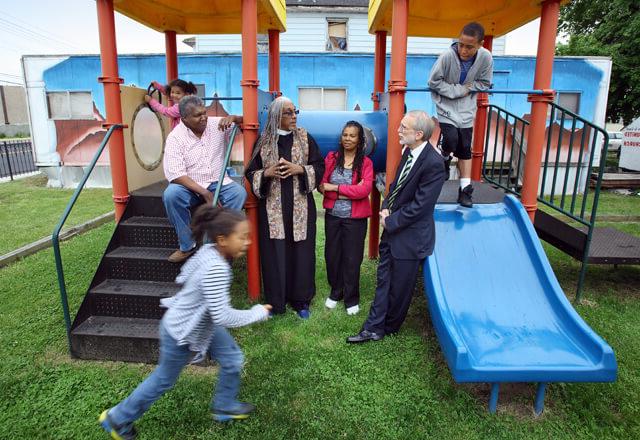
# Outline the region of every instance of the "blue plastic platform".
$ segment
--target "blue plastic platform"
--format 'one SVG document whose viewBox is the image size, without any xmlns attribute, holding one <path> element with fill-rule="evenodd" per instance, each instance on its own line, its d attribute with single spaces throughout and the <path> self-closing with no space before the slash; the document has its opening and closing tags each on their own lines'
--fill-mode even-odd
<svg viewBox="0 0 640 440">
<path fill-rule="evenodd" d="M 589 327 L 576 312 L 566 298 L 555 276 L 533 227 L 521 203 L 512 196 L 505 196 L 503 203 L 477 204 L 471 209 L 462 208 L 455 204 L 438 204 L 435 213 L 437 239 L 434 254 L 424 262 L 425 290 L 434 327 L 455 382 L 487 382 L 495 384 L 492 389 L 493 411 L 497 400 L 497 384 L 501 382 L 539 382 L 538 399 L 544 399 L 544 384 L 548 382 L 612 382 L 616 380 L 617 366 L 612 348 Z"/>
</svg>

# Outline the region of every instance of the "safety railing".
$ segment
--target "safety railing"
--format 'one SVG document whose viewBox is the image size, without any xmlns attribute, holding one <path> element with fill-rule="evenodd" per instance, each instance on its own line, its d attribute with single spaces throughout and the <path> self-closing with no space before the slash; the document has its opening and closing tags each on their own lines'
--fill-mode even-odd
<svg viewBox="0 0 640 440">
<path fill-rule="evenodd" d="M 213 201 L 213 206 L 216 206 L 218 204 L 219 196 L 224 179 L 229 162 L 236 134 L 238 129 L 238 125 L 234 124 L 225 153 L 224 163 L 221 169 L 221 173 L 215 191 Z"/>
<path fill-rule="evenodd" d="M 487 129 L 483 160 L 483 179 L 519 196 L 520 185 L 524 163 L 523 156 L 523 146 L 525 142 L 525 133 L 529 122 L 508 111 L 494 105 L 489 105 L 487 115 Z M 491 163 L 487 162 L 491 155 Z"/>
<path fill-rule="evenodd" d="M 574 113 L 554 103 L 550 103 L 545 147 L 543 151 L 542 174 L 539 193 L 537 199 L 539 203 L 556 211 L 582 226 L 586 227 L 586 236 L 582 253 L 582 265 L 578 281 L 576 299 L 580 298 L 586 272 L 590 247 L 595 226 L 600 191 L 608 147 L 608 135 L 605 130 Z M 523 177 L 524 161 L 526 153 L 526 133 L 529 125 L 527 121 L 497 106 L 489 105 L 483 162 L 483 176 L 484 180 L 519 196 Z M 594 167 L 599 168 L 592 195 L 589 182 Z M 600 163 L 594 164 L 596 154 L 602 144 Z"/>
<path fill-rule="evenodd" d="M 114 124 L 109 128 L 89 165 L 85 168 L 83 176 L 76 188 L 59 221 L 52 235 L 52 243 L 60 292 L 61 300 L 65 322 L 68 345 L 71 352 L 71 321 L 65 280 L 61 253 L 59 236 L 62 229 L 75 204 L 98 160 L 105 148 L 111 136 L 115 130 L 122 129 L 124 126 L 120 124 Z"/>
</svg>

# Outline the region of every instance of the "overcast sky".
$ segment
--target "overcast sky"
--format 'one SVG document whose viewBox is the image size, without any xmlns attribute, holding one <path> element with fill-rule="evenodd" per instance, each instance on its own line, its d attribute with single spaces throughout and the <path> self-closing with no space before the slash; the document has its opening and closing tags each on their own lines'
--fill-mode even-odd
<svg viewBox="0 0 640 440">
<path fill-rule="evenodd" d="M 11 2 L 4 0 L 0 3 L 0 81 L 5 84 L 17 83 L 22 85 L 20 57 L 26 54 L 99 54 L 96 5 L 93 0 L 67 0 L 59 3 L 60 7 L 51 7 L 52 2 L 43 0 L 22 0 Z M 164 35 L 116 13 L 117 48 L 119 53 L 164 53 Z M 507 34 L 506 53 L 510 55 L 536 55 L 539 19 Z M 178 52 L 192 52 L 191 48 L 182 43 L 186 35 L 178 35 Z"/>
</svg>

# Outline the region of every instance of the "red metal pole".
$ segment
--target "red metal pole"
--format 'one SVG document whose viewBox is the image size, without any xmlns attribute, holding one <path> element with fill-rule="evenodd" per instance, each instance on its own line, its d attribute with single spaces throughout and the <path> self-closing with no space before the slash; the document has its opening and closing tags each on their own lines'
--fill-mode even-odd
<svg viewBox="0 0 640 440">
<path fill-rule="evenodd" d="M 122 124 L 122 115 L 120 95 L 120 85 L 124 81 L 119 76 L 116 44 L 114 10 L 112 0 L 96 0 L 102 74 L 97 80 L 103 84 L 106 116 L 106 122 L 102 125 L 106 128 L 114 124 Z M 126 207 L 129 198 L 124 146 L 124 139 L 122 130 L 117 130 L 112 133 L 109 143 L 110 166 L 112 179 L 113 197 L 115 208 L 115 221 L 119 221 Z"/>
<path fill-rule="evenodd" d="M 407 37 L 408 29 L 408 0 L 393 0 L 392 35 L 391 68 L 388 89 L 390 97 L 388 120 L 388 136 L 386 170 L 386 193 L 395 176 L 396 170 L 399 164 L 401 156 L 401 150 L 399 146 L 399 136 L 397 131 L 404 113 L 405 91 L 407 85 L 406 76 Z"/>
<path fill-rule="evenodd" d="M 173 80 L 178 78 L 178 65 L 177 54 L 176 31 L 165 31 L 166 64 L 166 72 L 167 84 Z"/>
<path fill-rule="evenodd" d="M 532 104 L 531 120 L 527 140 L 527 153 L 525 159 L 521 200 L 533 223 L 537 206 L 537 199 L 543 143 L 545 136 L 548 103 L 553 101 L 554 93 L 550 88 L 551 84 L 555 46 L 560 5 L 560 0 L 549 0 L 542 3 L 542 7 L 534 84 L 534 89 L 541 89 L 547 92 L 543 95 L 530 95 L 528 99 Z"/>
<path fill-rule="evenodd" d="M 280 94 L 280 60 L 279 37 L 280 31 L 271 29 L 268 31 L 269 45 L 269 63 L 268 67 L 269 73 L 269 88 L 270 92 Z"/>
<path fill-rule="evenodd" d="M 257 38 L 257 0 L 242 0 L 242 79 L 240 83 L 243 91 L 243 126 L 244 160 L 245 168 L 249 164 L 254 144 L 258 136 L 258 103 L 257 90 L 259 83 L 258 79 Z M 248 196 L 245 206 L 247 216 L 249 220 L 252 239 L 252 243 L 247 251 L 248 281 L 248 290 L 249 296 L 253 301 L 260 296 L 260 266 L 258 240 L 258 223 L 257 200 L 253 194 L 250 185 L 245 181 L 245 186 Z"/>
<path fill-rule="evenodd" d="M 380 108 L 380 102 L 378 93 L 384 92 L 384 86 L 386 66 L 386 37 L 387 33 L 384 31 L 377 31 L 376 38 L 374 62 L 374 90 L 372 94 L 373 108 L 377 112 Z M 379 218 L 378 213 L 380 210 L 381 200 L 381 196 L 374 182 L 370 198 L 370 204 L 372 211 L 372 216 L 369 223 L 369 241 L 368 254 L 370 259 L 374 259 L 378 257 L 379 253 Z"/>
<path fill-rule="evenodd" d="M 487 125 L 487 114 L 489 102 L 488 95 L 485 93 L 478 93 L 477 98 L 477 111 L 474 123 L 473 134 L 472 162 L 471 179 L 474 181 L 480 181 L 482 176 L 483 149 L 484 145 Z M 483 47 L 490 51 L 492 50 L 493 36 L 491 35 L 486 35 L 484 39 Z"/>
</svg>

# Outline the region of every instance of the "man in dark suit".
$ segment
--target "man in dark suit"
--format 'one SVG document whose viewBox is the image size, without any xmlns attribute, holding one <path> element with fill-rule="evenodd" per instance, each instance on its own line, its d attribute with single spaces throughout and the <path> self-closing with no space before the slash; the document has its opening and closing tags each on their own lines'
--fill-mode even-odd
<svg viewBox="0 0 640 440">
<path fill-rule="evenodd" d="M 380 215 L 381 223 L 384 229 L 380 244 L 380 256 L 377 274 L 377 285 L 375 297 L 367 319 L 358 334 L 347 338 L 347 342 L 356 343 L 381 340 L 385 335 L 397 332 L 404 320 L 409 308 L 419 268 L 425 258 L 433 252 L 435 237 L 434 209 L 445 179 L 443 156 L 428 141 L 433 131 L 434 123 L 424 111 L 410 111 L 404 116 L 398 129 L 401 146 L 405 149 L 394 180 L 383 203 Z"/>
</svg>

